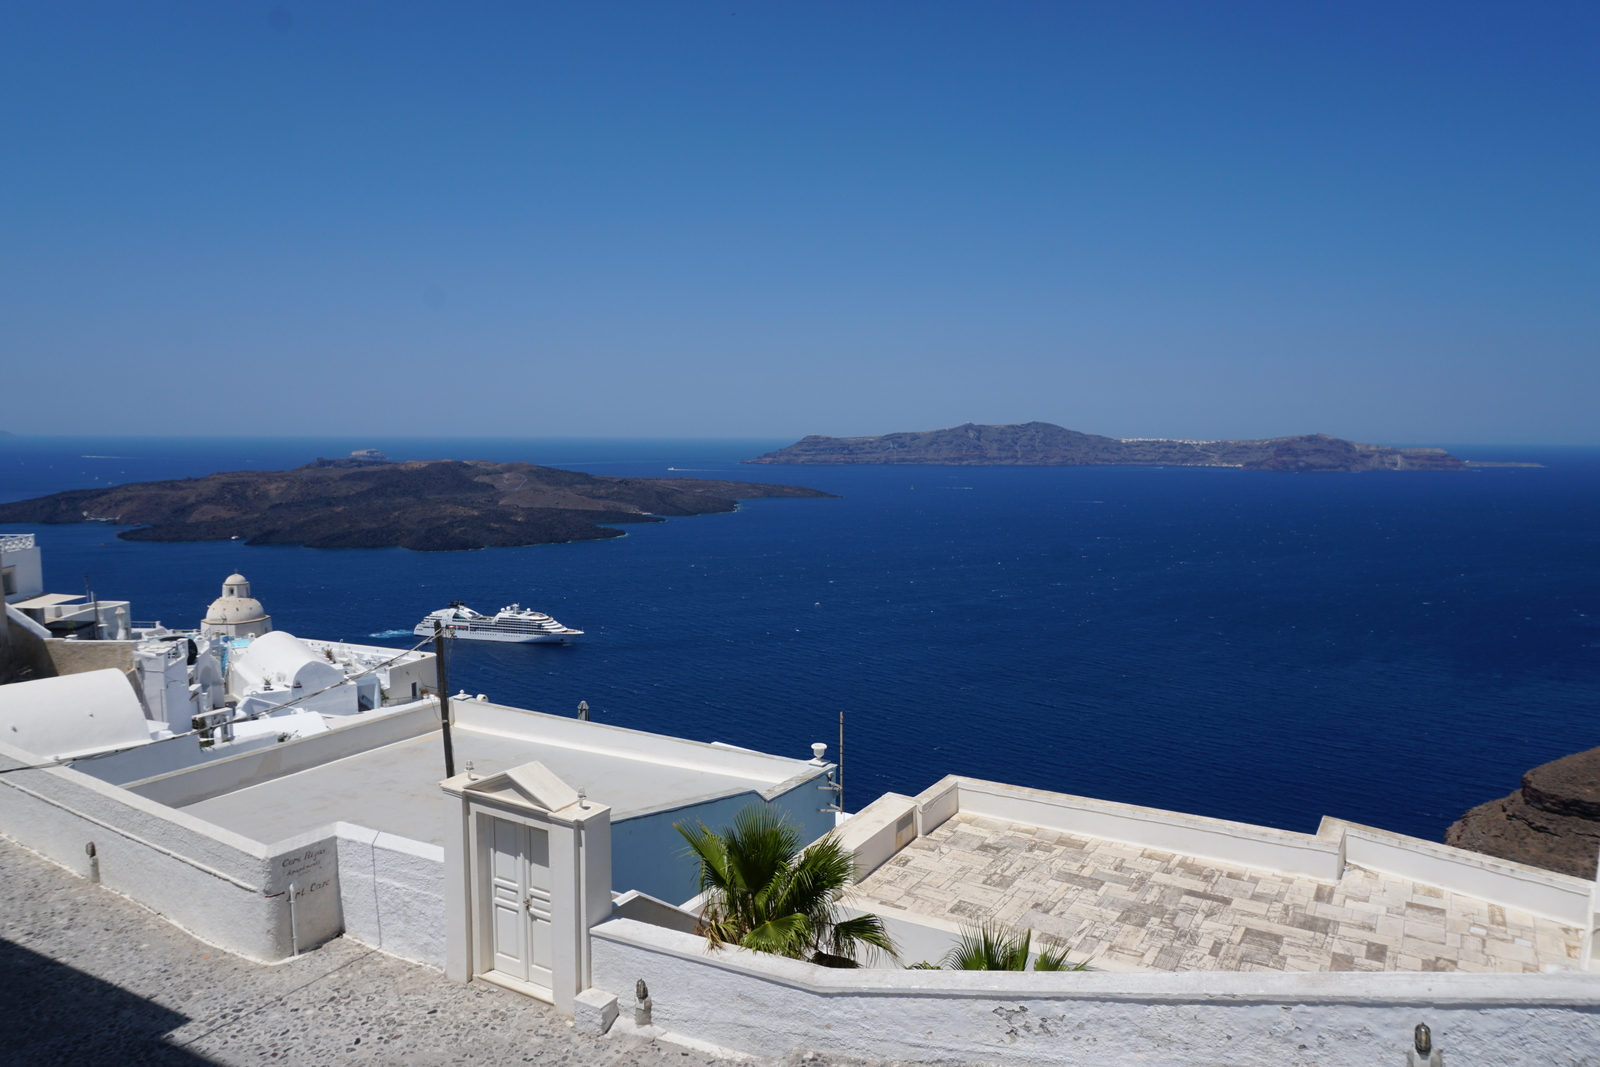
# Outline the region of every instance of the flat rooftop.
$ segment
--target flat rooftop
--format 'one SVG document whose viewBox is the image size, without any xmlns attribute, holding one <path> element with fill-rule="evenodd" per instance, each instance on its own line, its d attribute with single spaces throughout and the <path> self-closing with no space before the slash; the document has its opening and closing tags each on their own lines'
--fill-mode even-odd
<svg viewBox="0 0 1600 1067">
<path fill-rule="evenodd" d="M 867 908 L 866 900 L 969 927 L 988 920 L 1030 929 L 1075 948 L 1072 959 L 1087 957 L 1107 969 L 1154 971 L 1451 971 L 1531 973 L 1579 969 L 1583 931 L 1508 908 L 1351 866 L 1336 884 L 1277 871 L 1255 870 L 959 812 L 942 825 L 909 844 L 857 885 L 854 904 Z"/>
<path fill-rule="evenodd" d="M 712 797 L 750 791 L 763 793 L 798 775 L 819 773 L 823 768 L 801 761 L 510 709 L 462 702 L 452 734 L 456 769 L 461 773 L 470 759 L 477 774 L 485 777 L 537 760 L 573 788 L 610 807 L 615 821 Z M 252 784 L 178 809 L 266 844 L 341 821 L 442 846 L 449 801 L 438 786 L 445 775 L 441 735 L 435 730 Z"/>
</svg>

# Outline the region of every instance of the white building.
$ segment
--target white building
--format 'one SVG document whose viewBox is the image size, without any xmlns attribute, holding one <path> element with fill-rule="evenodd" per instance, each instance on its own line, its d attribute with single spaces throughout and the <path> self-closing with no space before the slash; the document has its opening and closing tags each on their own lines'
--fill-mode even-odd
<svg viewBox="0 0 1600 1067">
<path fill-rule="evenodd" d="M 31 599 L 44 591 L 40 551 L 32 534 L 0 534 L 0 581 L 3 585 L 4 599 L 9 604 Z"/>
<path fill-rule="evenodd" d="M 206 618 L 217 625 L 198 630 L 173 630 L 157 622 L 130 625 L 127 601 L 80 601 L 84 598 L 44 593 L 7 606 L 1 678 L 24 680 L 0 687 L 0 737 L 53 736 L 38 720 L 50 703 L 36 694 L 77 692 L 70 688 L 39 687 L 33 683 L 108 671 L 141 710 L 142 734 L 131 738 L 122 715 L 98 715 L 78 724 L 71 753 L 115 750 L 204 731 L 183 744 L 161 748 L 167 771 L 324 731 L 329 719 L 389 710 L 417 702 L 434 673 L 431 653 L 332 642 L 302 641 L 290 634 L 271 631 L 270 621 L 242 575 L 229 576 Z M 37 564 L 38 550 L 29 537 L 23 562 Z"/>
<path fill-rule="evenodd" d="M 238 714 L 254 718 L 292 699 L 299 710 L 331 715 L 352 715 L 358 712 L 357 685 L 345 685 L 345 673 L 330 655 L 319 656 L 307 645 L 287 632 L 275 632 L 256 637 L 229 657 L 227 672 L 227 690 L 239 698 Z M 378 680 L 372 677 L 370 689 L 376 690 Z"/>
<path fill-rule="evenodd" d="M 105 600 L 74 594 L 41 594 L 9 605 L 37 621 L 55 637 L 72 640 L 126 641 L 132 637 L 129 602 Z"/>
</svg>

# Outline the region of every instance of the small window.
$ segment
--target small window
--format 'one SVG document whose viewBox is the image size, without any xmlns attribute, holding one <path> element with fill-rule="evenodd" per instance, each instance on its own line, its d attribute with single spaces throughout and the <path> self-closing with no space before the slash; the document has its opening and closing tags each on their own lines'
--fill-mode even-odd
<svg viewBox="0 0 1600 1067">
<path fill-rule="evenodd" d="M 3 592 L 6 597 L 13 595 L 17 592 L 16 578 L 15 573 L 16 569 L 15 566 L 11 566 L 3 568 L 3 576 L 0 576 L 0 581 L 3 581 Z"/>
</svg>

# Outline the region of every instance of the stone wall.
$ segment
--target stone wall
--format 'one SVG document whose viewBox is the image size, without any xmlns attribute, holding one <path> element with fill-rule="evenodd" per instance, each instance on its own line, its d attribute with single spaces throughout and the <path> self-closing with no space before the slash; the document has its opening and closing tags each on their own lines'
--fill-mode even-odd
<svg viewBox="0 0 1600 1067">
<path fill-rule="evenodd" d="M 12 681 L 21 681 L 75 674 L 110 667 L 130 674 L 134 668 L 133 648 L 135 643 L 131 641 L 71 640 L 38 637 L 31 629 L 8 618 L 4 621 L 5 647 Z"/>
</svg>

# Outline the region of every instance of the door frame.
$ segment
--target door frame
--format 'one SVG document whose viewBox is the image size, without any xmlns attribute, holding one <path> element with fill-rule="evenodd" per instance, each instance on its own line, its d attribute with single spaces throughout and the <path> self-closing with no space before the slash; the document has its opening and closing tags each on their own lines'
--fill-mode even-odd
<svg viewBox="0 0 1600 1067">
<path fill-rule="evenodd" d="M 440 783 L 443 791 L 459 802 L 446 824 L 446 976 L 459 982 L 486 981 L 553 1004 L 563 1015 L 573 1015 L 575 995 L 589 987 L 591 974 L 589 928 L 612 917 L 610 807 L 587 800 L 537 763 L 532 763 L 481 779 L 465 773 Z M 551 933 L 551 986 L 545 987 L 494 971 L 489 893 L 490 816 L 546 831 L 549 850 Z"/>
</svg>

